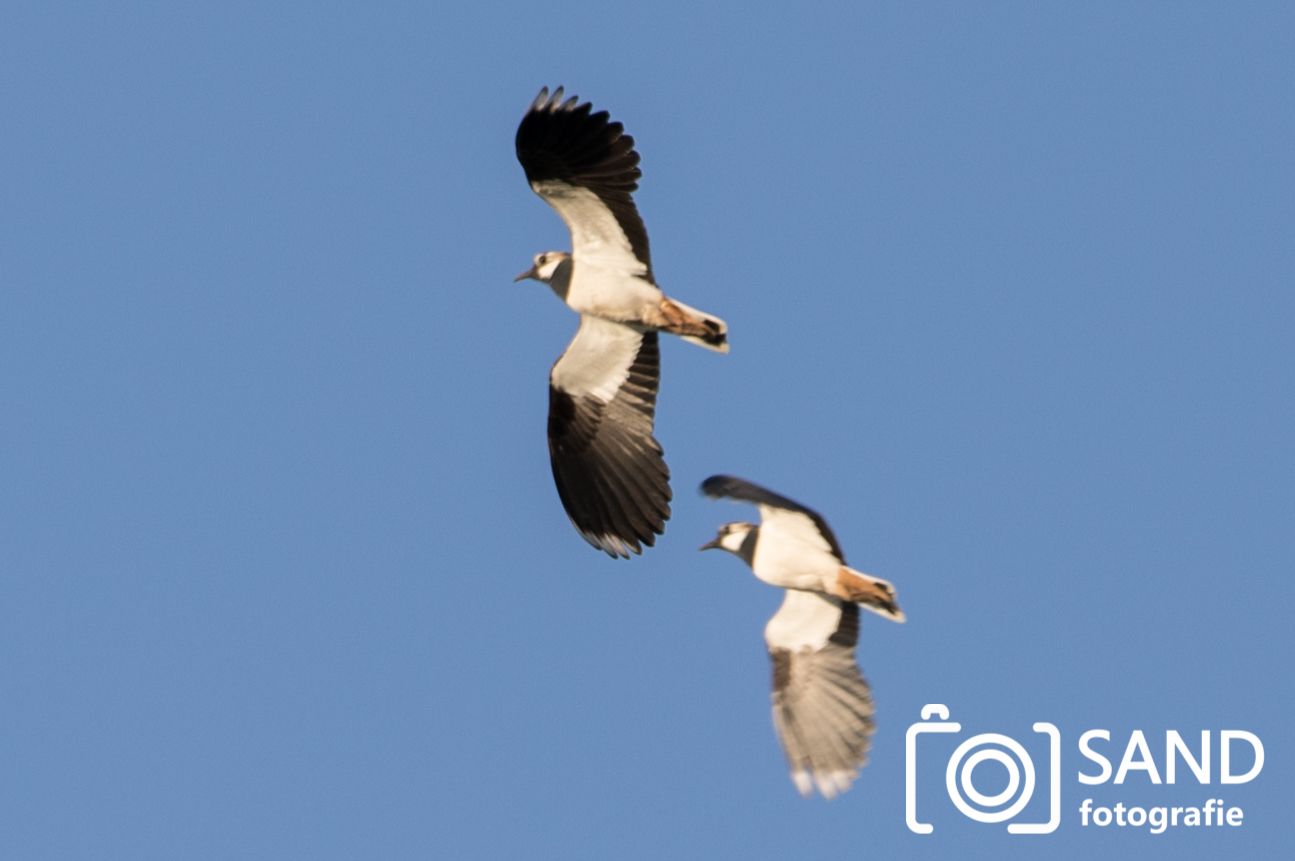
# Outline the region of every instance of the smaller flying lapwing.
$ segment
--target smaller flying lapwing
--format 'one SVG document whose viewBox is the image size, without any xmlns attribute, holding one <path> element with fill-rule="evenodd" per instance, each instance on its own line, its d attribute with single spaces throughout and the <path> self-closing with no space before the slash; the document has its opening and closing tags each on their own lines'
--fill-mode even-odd
<svg viewBox="0 0 1295 861">
<path fill-rule="evenodd" d="M 576 335 L 550 372 L 548 435 L 551 466 L 560 500 L 576 529 L 589 543 L 614 557 L 627 557 L 654 543 L 670 515 L 669 471 L 660 445 L 653 435 L 659 372 L 658 330 L 722 353 L 728 350 L 726 322 L 666 296 L 654 282 L 647 233 L 631 196 L 641 175 L 633 139 L 604 111 L 596 112 L 560 87 L 551 93 L 543 87 L 517 127 L 515 150 L 532 190 L 555 210 L 570 230 L 572 250 L 541 252 L 516 280 L 532 279 L 548 285 L 581 319 Z"/>
<path fill-rule="evenodd" d="M 751 502 L 759 508 L 761 524 L 738 522 L 723 524 L 715 538 L 699 549 L 724 549 L 748 563 L 758 579 L 787 590 L 782 605 L 766 625 L 765 638 L 773 666 L 772 701 L 774 723 L 790 767 L 792 780 L 802 795 L 810 795 L 815 788 L 827 799 L 847 790 L 866 762 L 874 727 L 872 694 L 856 663 L 855 652 L 859 629 L 859 605 L 900 623 L 905 620 L 891 583 L 848 568 L 836 537 L 820 514 L 787 498 L 740 478 L 718 475 L 706 479 L 700 488 L 707 496 Z"/>
</svg>

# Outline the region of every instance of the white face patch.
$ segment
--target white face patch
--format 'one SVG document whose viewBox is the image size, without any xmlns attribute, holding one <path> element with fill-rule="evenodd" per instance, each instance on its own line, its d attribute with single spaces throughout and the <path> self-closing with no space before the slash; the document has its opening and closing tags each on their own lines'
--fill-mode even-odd
<svg viewBox="0 0 1295 861">
<path fill-rule="evenodd" d="M 552 282 L 563 262 L 570 259 L 571 255 L 564 251 L 542 251 L 532 258 L 531 276 L 546 285 Z"/>
<path fill-rule="evenodd" d="M 729 524 L 724 527 L 725 533 L 720 540 L 720 546 L 724 549 L 734 553 L 738 553 L 751 528 L 749 524 Z"/>
<path fill-rule="evenodd" d="M 537 280 L 546 283 L 551 281 L 560 265 L 570 257 L 565 252 L 550 251 L 537 254 L 533 259 Z"/>
</svg>

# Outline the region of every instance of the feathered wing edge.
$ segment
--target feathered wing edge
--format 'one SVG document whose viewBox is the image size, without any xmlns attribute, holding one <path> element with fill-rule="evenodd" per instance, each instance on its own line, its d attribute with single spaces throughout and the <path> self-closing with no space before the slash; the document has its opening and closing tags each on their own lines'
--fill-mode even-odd
<svg viewBox="0 0 1295 861">
<path fill-rule="evenodd" d="M 847 790 L 866 763 L 874 729 L 874 707 L 870 688 L 857 666 L 854 653 L 859 624 L 859 607 L 817 594 L 790 591 L 779 614 L 798 618 L 799 629 L 785 648 L 767 636 L 773 672 L 772 709 L 775 727 L 790 769 L 792 780 L 803 796 L 816 790 L 829 799 Z M 822 637 L 821 644 L 815 646 L 815 628 Z"/>
<path fill-rule="evenodd" d="M 643 545 L 652 546 L 670 516 L 670 476 L 660 444 L 653 435 L 655 401 L 659 380 L 659 350 L 656 332 L 641 333 L 617 324 L 586 317 L 575 340 L 555 366 L 551 381 L 548 431 L 551 466 L 559 496 L 575 528 L 589 543 L 616 558 L 640 553 Z M 623 346 L 627 338 L 641 339 L 611 400 L 604 400 L 595 388 L 579 385 L 571 392 L 561 384 L 578 377 L 579 372 L 564 373 L 563 363 L 569 360 L 577 363 L 606 358 L 619 347 L 604 348 L 600 333 L 607 334 Z"/>
</svg>

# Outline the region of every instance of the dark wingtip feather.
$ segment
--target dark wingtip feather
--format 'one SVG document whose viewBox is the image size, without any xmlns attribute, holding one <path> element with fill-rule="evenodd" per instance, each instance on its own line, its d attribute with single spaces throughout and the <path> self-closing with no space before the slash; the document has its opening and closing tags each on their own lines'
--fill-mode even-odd
<svg viewBox="0 0 1295 861">
<path fill-rule="evenodd" d="M 704 480 L 700 486 L 700 491 L 705 495 L 711 498 L 722 498 L 731 495 L 738 486 L 749 483 L 730 475 L 718 474 L 711 476 Z"/>
<path fill-rule="evenodd" d="M 567 97 L 562 86 L 549 93 L 545 86 L 520 121 L 515 138 L 516 155 L 532 188 L 542 194 L 535 184 L 551 181 L 562 182 L 592 191 L 609 208 L 627 237 L 633 253 L 651 273 L 650 252 L 646 231 L 634 205 L 631 193 L 637 189 L 642 172 L 632 136 L 626 135 L 621 123 L 612 121 L 607 111 L 593 111 L 591 102 L 580 102 L 577 96 Z"/>
</svg>

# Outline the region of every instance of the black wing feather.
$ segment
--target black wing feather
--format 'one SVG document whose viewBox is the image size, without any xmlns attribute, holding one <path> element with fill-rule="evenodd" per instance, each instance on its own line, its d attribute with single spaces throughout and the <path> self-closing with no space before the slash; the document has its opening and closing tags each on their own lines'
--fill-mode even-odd
<svg viewBox="0 0 1295 861">
<path fill-rule="evenodd" d="M 628 239 L 634 256 L 651 272 L 648 236 L 630 194 L 638 188 L 640 155 L 634 150 L 634 137 L 625 134 L 621 122 L 611 122 L 607 111 L 592 112 L 591 103 L 578 104 L 577 96 L 563 101 L 563 88 L 559 87 L 550 95 L 547 87 L 542 89 L 518 127 L 515 142 L 517 156 L 530 183 L 555 180 L 587 189 L 597 195 L 611 211 Z"/>
<path fill-rule="evenodd" d="M 859 670 L 854 653 L 858 630 L 859 609 L 855 604 L 832 601 L 840 606 L 841 618 L 835 631 L 820 650 L 771 648 L 773 717 L 778 736 L 797 784 L 806 793 L 810 779 L 829 797 L 845 789 L 867 760 L 874 728 L 874 707 L 869 686 Z"/>
<path fill-rule="evenodd" d="M 659 353 L 657 333 L 647 331 L 624 384 L 608 403 L 591 396 L 575 397 L 551 384 L 548 434 L 552 470 L 559 496 L 572 522 L 588 542 L 611 555 L 628 557 L 630 553 L 640 553 L 643 545 L 652 546 L 670 515 L 669 471 L 660 445 L 651 434 L 659 376 Z"/>
</svg>

